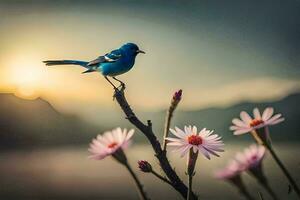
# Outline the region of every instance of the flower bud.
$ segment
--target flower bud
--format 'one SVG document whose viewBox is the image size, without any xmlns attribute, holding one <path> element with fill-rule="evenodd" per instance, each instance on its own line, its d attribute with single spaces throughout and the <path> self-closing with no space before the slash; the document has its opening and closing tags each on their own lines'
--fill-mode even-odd
<svg viewBox="0 0 300 200">
<path fill-rule="evenodd" d="M 139 162 L 138 160 L 138 165 L 139 169 L 143 172 L 148 173 L 152 171 L 152 167 L 150 163 L 148 161 L 144 160 L 140 160 Z"/>
<path fill-rule="evenodd" d="M 181 89 L 177 91 L 176 91 L 173 96 L 173 100 L 179 102 L 181 100 L 182 94 L 182 90 Z"/>
</svg>

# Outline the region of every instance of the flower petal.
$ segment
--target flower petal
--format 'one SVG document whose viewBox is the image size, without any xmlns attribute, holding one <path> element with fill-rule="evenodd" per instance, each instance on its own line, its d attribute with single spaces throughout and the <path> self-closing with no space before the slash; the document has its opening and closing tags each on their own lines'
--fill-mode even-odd
<svg viewBox="0 0 300 200">
<path fill-rule="evenodd" d="M 253 130 L 252 128 L 244 128 L 246 129 L 242 129 L 234 131 L 233 135 L 234 134 L 235 135 L 239 135 L 244 134 Z"/>
<path fill-rule="evenodd" d="M 197 146 L 194 145 L 193 148 L 193 152 L 196 153 L 197 153 L 198 149 Z"/>
<path fill-rule="evenodd" d="M 125 140 L 127 140 L 131 139 L 131 138 L 133 135 L 135 130 L 133 129 L 129 130 L 128 132 Z"/>
<path fill-rule="evenodd" d="M 230 129 L 232 131 L 241 129 L 241 127 L 235 126 L 230 126 L 229 130 Z"/>
<path fill-rule="evenodd" d="M 250 123 L 252 119 L 248 113 L 244 111 L 243 110 L 240 114 L 241 119 L 246 123 L 249 124 Z"/>
<path fill-rule="evenodd" d="M 271 107 L 269 107 L 265 109 L 262 115 L 262 120 L 265 121 L 269 120 L 272 115 L 273 115 L 274 111 L 275 110 Z"/>
<path fill-rule="evenodd" d="M 283 115 L 279 114 L 277 114 L 275 115 L 268 120 L 267 119 L 266 124 L 274 125 L 273 122 L 277 121 L 278 119 L 284 119 L 282 120 L 280 122 L 284 120 L 285 119 L 283 118 L 279 118 Z"/>
<path fill-rule="evenodd" d="M 179 142 L 170 142 L 166 144 L 169 146 L 180 146 L 185 145 Z"/>
<path fill-rule="evenodd" d="M 199 151 L 208 159 L 210 160 L 210 158 L 209 154 L 206 149 L 205 150 L 202 146 L 198 146 Z"/>
<path fill-rule="evenodd" d="M 286 119 L 283 118 L 279 118 L 281 119 L 278 119 L 270 123 L 270 125 L 275 125 L 284 121 Z"/>
<path fill-rule="evenodd" d="M 193 126 L 192 130 L 193 134 L 197 134 L 197 127 L 195 126 Z"/>
<path fill-rule="evenodd" d="M 193 146 L 190 145 L 186 145 L 181 151 L 181 155 L 179 156 L 183 157 L 187 154 L 188 150 Z"/>
<path fill-rule="evenodd" d="M 169 137 L 165 138 L 166 140 L 174 142 L 182 142 L 183 140 L 178 138 L 174 138 Z"/>
<path fill-rule="evenodd" d="M 241 119 L 234 118 L 232 121 L 233 124 L 240 127 L 248 127 L 248 123 L 244 123 L 246 122 L 239 120 Z"/>
<path fill-rule="evenodd" d="M 184 139 L 186 136 L 182 130 L 176 127 L 175 128 L 176 130 L 169 128 L 171 129 L 169 129 L 172 134 L 179 138 L 180 138 Z"/>
<path fill-rule="evenodd" d="M 253 114 L 255 119 L 261 119 L 261 115 L 258 108 L 254 108 L 253 110 Z"/>
</svg>

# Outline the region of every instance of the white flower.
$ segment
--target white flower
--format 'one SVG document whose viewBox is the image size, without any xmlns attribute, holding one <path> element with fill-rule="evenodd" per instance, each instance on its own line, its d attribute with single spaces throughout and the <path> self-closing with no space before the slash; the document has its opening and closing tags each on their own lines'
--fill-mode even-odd
<svg viewBox="0 0 300 200">
<path fill-rule="evenodd" d="M 236 159 L 246 170 L 248 169 L 252 169 L 257 167 L 260 166 L 261 163 L 265 155 L 266 150 L 265 149 L 263 146 L 259 146 L 254 144 L 247 148 L 245 149 L 243 153 L 237 153 L 236 158 Z"/>
<path fill-rule="evenodd" d="M 106 132 L 102 135 L 99 134 L 95 140 L 94 138 L 90 145 L 89 151 L 92 155 L 89 157 L 98 160 L 100 160 L 110 155 L 113 155 L 116 151 L 120 150 L 124 150 L 129 144 L 130 140 L 133 135 L 134 131 L 132 128 L 128 133 L 126 129 L 125 128 L 122 132 L 121 128 L 116 128 L 115 130 L 109 131 Z"/>
<path fill-rule="evenodd" d="M 171 129 L 170 128 L 171 133 L 177 137 L 178 138 L 171 138 L 169 137 L 165 139 L 169 141 L 166 145 L 175 147 L 175 150 L 180 152 L 182 157 L 187 154 L 192 147 L 195 154 L 199 151 L 207 158 L 210 159 L 210 154 L 217 156 L 220 156 L 215 152 L 224 152 L 223 148 L 224 144 L 223 143 L 220 139 L 222 138 L 217 135 L 218 134 L 212 134 L 213 132 L 214 131 L 206 130 L 206 128 L 202 129 L 198 134 L 197 130 L 197 126 L 185 126 L 184 131 L 176 127 L 175 126 L 175 130 Z"/>
<path fill-rule="evenodd" d="M 284 121 L 284 118 L 280 117 L 282 116 L 281 114 L 277 114 L 273 116 L 274 110 L 272 107 L 267 107 L 264 111 L 262 115 L 260 113 L 258 109 L 259 108 L 254 108 L 253 112 L 254 118 L 252 119 L 248 113 L 244 111 L 241 112 L 240 115 L 241 120 L 236 118 L 232 119 L 233 126 L 230 127 L 230 130 L 234 131 L 234 135 L 238 135 L 253 131 L 254 130 L 262 128 L 268 126 L 274 125 Z"/>
</svg>

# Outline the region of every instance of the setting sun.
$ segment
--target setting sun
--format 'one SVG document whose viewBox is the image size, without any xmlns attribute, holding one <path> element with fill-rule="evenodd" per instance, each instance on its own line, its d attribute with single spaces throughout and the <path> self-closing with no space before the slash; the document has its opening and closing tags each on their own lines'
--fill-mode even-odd
<svg viewBox="0 0 300 200">
<path fill-rule="evenodd" d="M 37 56 L 33 55 L 18 55 L 13 58 L 14 59 L 10 59 L 6 66 L 9 66 L 9 70 L 8 77 L 7 77 L 15 88 L 14 94 L 19 97 L 27 99 L 34 99 L 38 97 L 39 95 L 38 91 L 39 91 L 41 86 L 42 86 L 44 75 L 44 69 L 38 59 Z"/>
<path fill-rule="evenodd" d="M 26 99 L 31 99 L 29 100 L 35 99 L 39 97 L 39 93 L 34 89 L 32 88 L 34 87 L 32 87 L 21 86 L 17 88 L 14 94 L 19 97 Z"/>
</svg>

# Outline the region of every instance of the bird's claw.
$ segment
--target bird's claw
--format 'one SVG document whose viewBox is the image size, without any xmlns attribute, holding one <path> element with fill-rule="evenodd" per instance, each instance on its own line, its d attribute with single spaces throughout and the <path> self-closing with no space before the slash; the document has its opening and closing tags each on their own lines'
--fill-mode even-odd
<svg viewBox="0 0 300 200">
<path fill-rule="evenodd" d="M 123 93 L 126 87 L 126 85 L 122 82 L 118 87 L 114 87 L 115 93 L 114 91 L 113 100 L 115 100 L 117 94 L 119 93 Z"/>
<path fill-rule="evenodd" d="M 125 83 L 122 82 L 118 87 L 117 89 L 122 92 L 123 91 L 124 91 L 126 87 Z"/>
</svg>

